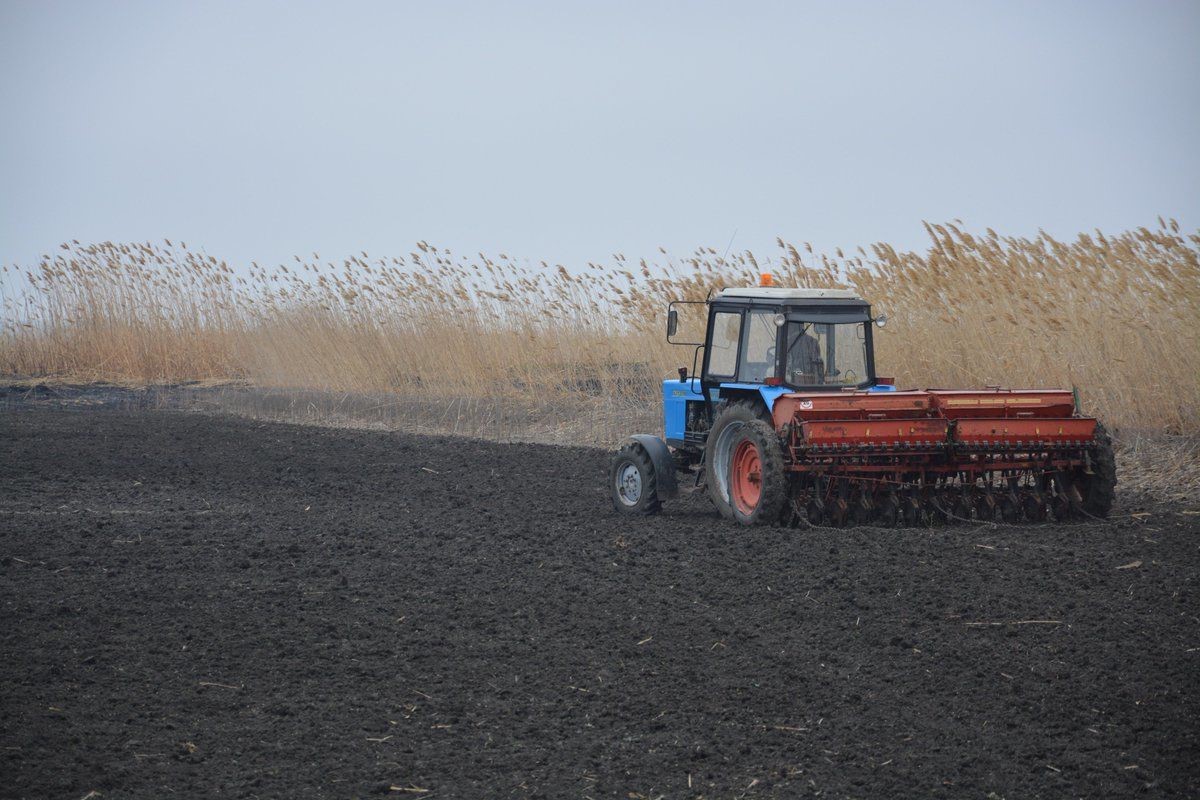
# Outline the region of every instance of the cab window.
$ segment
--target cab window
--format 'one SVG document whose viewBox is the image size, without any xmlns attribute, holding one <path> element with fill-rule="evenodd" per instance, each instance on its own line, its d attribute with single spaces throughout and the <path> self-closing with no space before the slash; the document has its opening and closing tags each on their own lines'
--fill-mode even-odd
<svg viewBox="0 0 1200 800">
<path fill-rule="evenodd" d="M 716 312 L 713 316 L 711 339 L 708 361 L 708 372 L 712 377 L 733 377 L 736 371 L 738 348 L 741 331 L 741 312 Z"/>
<path fill-rule="evenodd" d="M 776 356 L 776 344 L 778 329 L 775 323 L 776 309 L 754 310 L 747 312 L 742 337 L 741 362 L 737 377 L 740 382 L 755 383 L 762 383 L 768 378 L 775 376 Z"/>
</svg>

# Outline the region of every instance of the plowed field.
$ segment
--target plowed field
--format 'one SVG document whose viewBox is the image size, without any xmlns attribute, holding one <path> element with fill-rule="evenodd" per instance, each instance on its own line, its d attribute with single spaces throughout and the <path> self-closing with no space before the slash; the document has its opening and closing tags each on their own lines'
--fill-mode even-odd
<svg viewBox="0 0 1200 800">
<path fill-rule="evenodd" d="M 603 487 L 606 456 L 598 451 L 271 424 L 191 413 L 11 408 L 0 416 L 0 795 L 13 798 L 316 797 L 854 797 L 1036 798 L 1199 795 L 1200 791 L 1200 516 L 1123 497 L 1110 522 L 1057 526 L 965 526 L 934 529 L 748 530 L 731 527 L 699 496 L 675 503 L 660 517 L 628 520 L 613 513 Z"/>
</svg>

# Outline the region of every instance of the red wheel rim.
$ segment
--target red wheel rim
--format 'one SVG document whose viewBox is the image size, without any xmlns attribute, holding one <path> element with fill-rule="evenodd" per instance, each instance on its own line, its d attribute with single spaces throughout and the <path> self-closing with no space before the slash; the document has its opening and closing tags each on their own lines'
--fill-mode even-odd
<svg viewBox="0 0 1200 800">
<path fill-rule="evenodd" d="M 734 504 L 741 513 L 749 516 L 756 509 L 762 495 L 762 480 L 761 459 L 757 446 L 748 438 L 738 444 L 731 463 L 731 493 Z"/>
</svg>

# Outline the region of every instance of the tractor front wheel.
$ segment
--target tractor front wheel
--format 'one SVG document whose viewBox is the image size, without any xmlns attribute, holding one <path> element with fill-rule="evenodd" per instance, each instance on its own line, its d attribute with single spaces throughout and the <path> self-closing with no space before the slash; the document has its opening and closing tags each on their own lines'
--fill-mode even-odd
<svg viewBox="0 0 1200 800">
<path fill-rule="evenodd" d="M 609 472 L 609 486 L 614 507 L 618 512 L 640 515 L 654 514 L 662 510 L 657 490 L 657 478 L 652 461 L 643 447 L 635 443 L 629 443 L 619 450 L 611 457 Z"/>
</svg>

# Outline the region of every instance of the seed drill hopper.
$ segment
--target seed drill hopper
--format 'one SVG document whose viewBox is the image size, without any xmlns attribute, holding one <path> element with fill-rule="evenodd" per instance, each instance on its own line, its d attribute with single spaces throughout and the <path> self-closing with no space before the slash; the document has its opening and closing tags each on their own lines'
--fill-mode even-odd
<svg viewBox="0 0 1200 800">
<path fill-rule="evenodd" d="M 614 506 L 621 513 L 650 514 L 681 491 L 704 490 L 723 516 L 744 525 L 809 523 L 816 525 L 921 525 L 964 520 L 1040 521 L 1107 516 L 1113 500 L 1116 477 L 1111 440 L 1100 422 L 1081 413 L 1073 390 L 1009 388 L 900 390 L 874 370 L 873 333 L 887 318 L 872 316 L 869 304 L 849 290 L 778 288 L 765 276 L 760 287 L 724 289 L 704 302 L 707 324 L 703 342 L 677 341 L 680 300 L 668 306 L 668 342 L 694 347 L 693 368 L 663 382 L 664 436 L 632 435 L 612 457 L 608 479 Z"/>
</svg>

